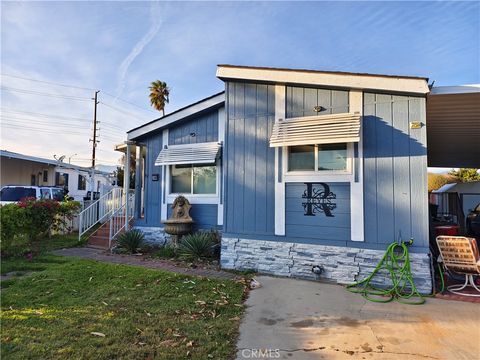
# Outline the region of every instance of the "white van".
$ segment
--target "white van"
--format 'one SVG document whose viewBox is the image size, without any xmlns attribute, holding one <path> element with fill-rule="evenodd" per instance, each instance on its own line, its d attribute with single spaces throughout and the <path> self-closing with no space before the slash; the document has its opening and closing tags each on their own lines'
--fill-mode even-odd
<svg viewBox="0 0 480 360">
<path fill-rule="evenodd" d="M 38 186 L 25 186 L 10 185 L 2 187 L 0 191 L 0 204 L 14 203 L 19 201 L 24 198 L 29 197 L 34 197 L 37 199 L 51 199 L 55 200 L 60 201 L 64 200 L 65 192 L 63 188 L 56 187 Z"/>
</svg>

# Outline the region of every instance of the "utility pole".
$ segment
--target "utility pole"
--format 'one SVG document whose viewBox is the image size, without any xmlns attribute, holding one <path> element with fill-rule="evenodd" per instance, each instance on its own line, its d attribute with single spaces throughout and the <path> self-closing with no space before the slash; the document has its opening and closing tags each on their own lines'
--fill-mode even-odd
<svg viewBox="0 0 480 360">
<path fill-rule="evenodd" d="M 93 97 L 94 103 L 93 128 L 93 139 L 89 140 L 92 141 L 92 161 L 91 188 L 91 200 L 93 203 L 94 197 L 94 187 L 95 189 L 94 178 L 95 165 L 96 155 L 96 149 L 97 143 L 100 141 L 97 141 L 97 104 L 99 103 L 97 100 L 97 96 L 100 91 L 95 91 L 94 98 Z"/>
</svg>

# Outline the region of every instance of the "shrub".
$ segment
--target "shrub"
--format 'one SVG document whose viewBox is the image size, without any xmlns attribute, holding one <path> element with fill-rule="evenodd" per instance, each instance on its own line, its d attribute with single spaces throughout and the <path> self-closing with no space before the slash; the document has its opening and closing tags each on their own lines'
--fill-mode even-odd
<svg viewBox="0 0 480 360">
<path fill-rule="evenodd" d="M 213 234 L 208 232 L 198 232 L 191 234 L 187 235 L 182 238 L 178 250 L 179 257 L 189 260 L 211 257 L 213 256 L 215 249 L 218 245 L 215 241 Z"/>
<path fill-rule="evenodd" d="M 124 233 L 118 238 L 117 243 L 119 247 L 125 249 L 132 254 L 137 252 L 137 249 L 143 245 L 144 241 L 144 233 L 137 229 L 133 229 Z"/>
<path fill-rule="evenodd" d="M 165 258 L 169 259 L 174 258 L 177 256 L 176 248 L 172 245 L 170 244 L 166 244 L 166 245 L 159 248 L 155 253 L 155 255 L 161 258 Z"/>
<path fill-rule="evenodd" d="M 21 231 L 24 221 L 24 211 L 17 204 L 11 203 L 13 204 L 7 204 L 0 207 L 0 232 L 1 250 L 2 256 L 13 256 L 20 255 L 29 250 L 28 242 L 25 236 L 22 236 Z"/>
<path fill-rule="evenodd" d="M 26 198 L 17 203 L 7 204 L 0 207 L 0 228 L 2 256 L 12 256 L 21 255 L 25 252 L 30 251 L 33 243 L 50 234 L 52 230 L 65 229 L 67 219 L 71 220 L 77 212 L 80 207 L 80 203 L 73 201 L 67 201 L 60 203 L 54 200 L 47 199 L 37 200 L 34 198 Z"/>
</svg>

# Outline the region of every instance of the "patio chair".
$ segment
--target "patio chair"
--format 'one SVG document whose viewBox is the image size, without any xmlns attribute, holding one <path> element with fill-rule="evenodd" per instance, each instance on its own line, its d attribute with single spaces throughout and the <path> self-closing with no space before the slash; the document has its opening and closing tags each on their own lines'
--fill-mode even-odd
<svg viewBox="0 0 480 360">
<path fill-rule="evenodd" d="M 473 277 L 480 275 L 480 253 L 475 239 L 458 236 L 437 236 L 436 240 L 444 267 L 447 271 L 465 275 L 465 281 L 463 285 L 452 285 L 447 287 L 447 290 L 455 294 L 466 296 L 480 297 L 480 290 L 476 285 Z M 473 287 L 479 294 L 474 294 L 462 292 L 467 286 Z"/>
</svg>

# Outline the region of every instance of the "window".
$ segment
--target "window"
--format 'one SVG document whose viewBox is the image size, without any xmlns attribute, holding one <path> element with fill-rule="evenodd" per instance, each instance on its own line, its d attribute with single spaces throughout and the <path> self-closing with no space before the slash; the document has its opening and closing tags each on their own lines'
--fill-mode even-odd
<svg viewBox="0 0 480 360">
<path fill-rule="evenodd" d="M 343 172 L 348 171 L 349 166 L 348 157 L 348 148 L 347 143 L 337 143 L 335 144 L 303 145 L 299 146 L 292 146 L 288 148 L 288 171 L 316 171 Z"/>
<path fill-rule="evenodd" d="M 216 178 L 217 171 L 215 165 L 200 165 L 173 165 L 171 168 L 171 189 L 170 193 L 195 194 L 216 194 Z"/>
<path fill-rule="evenodd" d="M 65 195 L 66 195 L 64 191 L 61 189 L 52 189 L 53 200 L 60 201 L 64 200 Z"/>
<path fill-rule="evenodd" d="M 41 197 L 41 199 L 51 199 L 51 193 L 49 188 L 44 188 L 46 189 L 40 189 Z"/>
<path fill-rule="evenodd" d="M 79 174 L 78 177 L 78 190 L 86 190 L 86 177 L 82 175 Z"/>
<path fill-rule="evenodd" d="M 31 176 L 31 186 L 35 186 L 36 184 L 36 176 L 37 175 L 33 174 Z"/>
<path fill-rule="evenodd" d="M 43 170 L 43 182 L 46 183 L 48 182 L 48 170 Z"/>
<path fill-rule="evenodd" d="M 68 179 L 69 175 L 66 173 L 62 173 L 56 172 L 56 174 L 55 185 L 58 186 L 65 187 L 63 188 L 68 189 Z"/>
<path fill-rule="evenodd" d="M 24 198 L 28 197 L 32 197 L 36 198 L 36 191 L 34 188 L 22 187 L 4 187 L 0 192 L 0 200 L 2 201 L 6 201 L 17 202 Z"/>
</svg>

